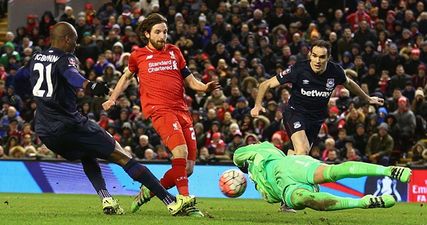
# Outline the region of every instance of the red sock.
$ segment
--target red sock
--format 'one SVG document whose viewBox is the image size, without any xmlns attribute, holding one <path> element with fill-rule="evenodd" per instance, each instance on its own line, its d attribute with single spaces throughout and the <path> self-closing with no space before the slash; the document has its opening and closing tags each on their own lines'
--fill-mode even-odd
<svg viewBox="0 0 427 225">
<path fill-rule="evenodd" d="M 166 189 L 169 189 L 176 185 L 178 190 L 179 194 L 186 196 L 190 195 L 189 194 L 188 185 L 188 181 L 186 169 L 186 160 L 183 158 L 172 159 L 172 168 L 168 170 L 160 180 L 161 185 Z M 151 192 L 152 197 L 154 196 L 153 192 L 152 194 Z"/>
<path fill-rule="evenodd" d="M 168 170 L 160 180 L 161 185 L 166 189 L 169 189 L 175 186 L 175 182 L 173 174 L 173 168 L 172 168 Z"/>
<path fill-rule="evenodd" d="M 164 174 L 163 178 L 160 179 L 160 183 L 165 189 L 169 189 L 175 186 L 175 180 L 173 174 L 174 176 L 173 168 L 171 168 Z M 150 192 L 151 197 L 154 197 L 155 195 L 154 193 Z"/>
<path fill-rule="evenodd" d="M 189 194 L 188 181 L 186 169 L 186 159 L 182 158 L 177 158 L 172 160 L 172 168 L 173 178 L 176 186 L 178 190 L 179 194 L 186 196 L 190 195 Z"/>
</svg>

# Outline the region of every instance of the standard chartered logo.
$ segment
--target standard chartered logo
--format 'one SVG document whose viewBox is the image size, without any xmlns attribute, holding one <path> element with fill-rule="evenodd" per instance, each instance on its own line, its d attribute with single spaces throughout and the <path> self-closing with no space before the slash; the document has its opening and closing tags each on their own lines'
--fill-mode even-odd
<svg viewBox="0 0 427 225">
<path fill-rule="evenodd" d="M 301 89 L 301 94 L 306 96 L 313 97 L 321 97 L 328 98 L 330 96 L 332 92 L 324 91 L 313 90 L 307 91 L 302 88 Z"/>
<path fill-rule="evenodd" d="M 149 63 L 148 66 L 148 73 L 159 72 L 157 71 L 174 70 L 178 70 L 177 62 L 174 60 L 163 60 L 165 61 L 153 62 Z"/>
</svg>

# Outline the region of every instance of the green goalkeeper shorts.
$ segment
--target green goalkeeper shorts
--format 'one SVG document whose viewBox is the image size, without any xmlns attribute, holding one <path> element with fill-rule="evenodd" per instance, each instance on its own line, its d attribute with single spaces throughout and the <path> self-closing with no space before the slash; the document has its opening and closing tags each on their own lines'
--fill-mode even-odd
<svg viewBox="0 0 427 225">
<path fill-rule="evenodd" d="M 303 155 L 295 155 L 286 157 L 283 166 L 286 167 L 286 170 L 280 170 L 285 172 L 279 176 L 283 178 L 283 183 L 286 184 L 286 188 L 284 190 L 282 199 L 284 200 L 288 207 L 292 208 L 294 207 L 291 201 L 291 196 L 294 191 L 301 188 L 306 189 L 313 192 L 318 192 L 318 185 L 314 184 L 314 176 L 316 169 L 323 163 L 309 156 Z"/>
</svg>

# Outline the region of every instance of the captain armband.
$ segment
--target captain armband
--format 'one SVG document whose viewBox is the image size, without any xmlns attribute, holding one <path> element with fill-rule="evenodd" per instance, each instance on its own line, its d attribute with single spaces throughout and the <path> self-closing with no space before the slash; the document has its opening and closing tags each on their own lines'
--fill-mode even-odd
<svg viewBox="0 0 427 225">
<path fill-rule="evenodd" d="M 181 71 L 180 71 L 183 77 L 185 78 L 191 74 L 192 74 L 192 73 L 188 67 L 189 66 L 185 66 L 182 70 L 181 68 Z"/>
</svg>

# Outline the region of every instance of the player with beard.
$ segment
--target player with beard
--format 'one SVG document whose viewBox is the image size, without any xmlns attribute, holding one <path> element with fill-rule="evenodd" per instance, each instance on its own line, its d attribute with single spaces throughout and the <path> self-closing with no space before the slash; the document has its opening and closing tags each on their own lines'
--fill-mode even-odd
<svg viewBox="0 0 427 225">
<path fill-rule="evenodd" d="M 151 118 L 153 126 L 165 144 L 172 153 L 172 168 L 166 172 L 160 182 L 166 189 L 176 186 L 180 195 L 189 196 L 188 177 L 192 174 L 197 154 L 196 141 L 191 116 L 184 98 L 185 85 L 196 91 L 207 92 L 219 88 L 219 83 L 211 81 L 205 84 L 196 79 L 186 65 L 186 62 L 179 48 L 174 45 L 166 43 L 168 30 L 166 18 L 157 13 L 152 13 L 137 27 L 137 32 L 146 45 L 132 52 L 129 61 L 128 68 L 119 81 L 109 99 L 103 103 L 104 110 L 108 110 L 115 104 L 118 97 L 128 86 L 135 72 L 138 77 L 142 111 L 147 118 Z M 141 191 L 135 198 L 131 207 L 133 212 L 137 211 L 143 204 L 149 201 L 152 196 L 146 186 L 141 186 Z M 185 215 L 202 217 L 203 215 L 196 207 L 186 208 Z"/>
<path fill-rule="evenodd" d="M 108 160 L 121 166 L 129 176 L 145 185 L 158 196 L 167 207 L 171 214 L 176 215 L 186 207 L 192 207 L 195 203 L 195 199 L 188 196 L 179 195 L 175 197 L 167 192 L 150 170 L 132 158 L 120 145 L 114 138 L 96 123 L 84 116 L 77 110 L 76 95 L 77 89 L 83 88 L 97 96 L 103 96 L 109 93 L 109 87 L 104 83 L 95 83 L 86 79 L 79 73 L 77 64 L 78 60 L 74 55 L 78 36 L 74 27 L 66 22 L 59 22 L 52 27 L 50 36 L 51 46 L 45 51 L 34 53 L 28 65 L 31 72 L 30 79 L 32 93 L 37 105 L 34 121 L 36 133 L 44 144 L 51 150 L 68 160 L 81 160 L 83 170 L 99 196 L 102 200 L 102 207 L 105 214 L 123 214 L 123 210 L 118 203 L 108 192 L 97 158 Z"/>
</svg>

